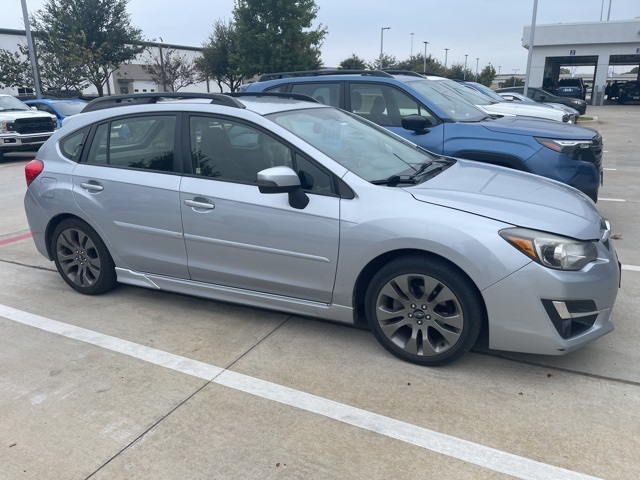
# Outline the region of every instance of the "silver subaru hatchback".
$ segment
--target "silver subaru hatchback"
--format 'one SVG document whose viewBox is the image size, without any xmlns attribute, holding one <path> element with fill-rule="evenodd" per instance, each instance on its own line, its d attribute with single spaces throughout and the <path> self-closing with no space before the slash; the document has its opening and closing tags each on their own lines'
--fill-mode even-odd
<svg viewBox="0 0 640 480">
<path fill-rule="evenodd" d="M 472 347 L 484 329 L 491 349 L 553 355 L 569 352 L 613 330 L 612 312 L 620 280 L 619 262 L 609 237 L 610 229 L 591 200 L 572 187 L 534 175 L 476 162 L 436 156 L 353 114 L 293 96 L 204 94 L 174 98 L 164 94 L 99 99 L 81 114 L 70 118 L 26 167 L 25 210 L 38 251 L 55 264 L 63 280 L 79 293 L 94 295 L 113 289 L 118 282 L 352 324 L 366 323 L 382 346 L 402 360 L 429 366 L 443 365 L 459 358 Z"/>
</svg>

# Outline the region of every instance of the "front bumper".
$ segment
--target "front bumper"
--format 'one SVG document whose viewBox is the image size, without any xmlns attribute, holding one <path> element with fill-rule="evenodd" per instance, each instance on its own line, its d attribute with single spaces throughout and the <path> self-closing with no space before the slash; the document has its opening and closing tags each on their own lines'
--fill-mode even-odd
<svg viewBox="0 0 640 480">
<path fill-rule="evenodd" d="M 612 311 L 618 291 L 620 280 L 620 268 L 612 242 L 598 244 L 598 260 L 577 272 L 552 270 L 533 262 L 482 292 L 486 303 L 489 322 L 489 348 L 499 350 L 550 355 L 561 355 L 574 350 L 612 331 L 614 327 L 612 320 Z"/>
</svg>

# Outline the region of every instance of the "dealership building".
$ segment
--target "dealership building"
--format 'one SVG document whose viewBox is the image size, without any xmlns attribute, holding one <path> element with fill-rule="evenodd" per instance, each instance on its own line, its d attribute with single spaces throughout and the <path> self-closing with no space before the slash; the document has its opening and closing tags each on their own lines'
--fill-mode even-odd
<svg viewBox="0 0 640 480">
<path fill-rule="evenodd" d="M 531 26 L 524 26 L 522 44 L 524 48 L 531 49 L 531 62 L 529 68 L 529 86 L 538 87 L 549 83 L 554 84 L 559 80 L 561 68 L 586 67 L 593 67 L 593 75 L 584 79 L 593 85 L 591 104 L 602 105 L 604 98 L 604 91 L 608 81 L 612 80 L 616 70 L 630 70 L 640 65 L 640 17 L 632 20 L 579 23 L 562 23 L 546 25 L 535 25 L 533 42 L 531 42 Z M 631 79 L 640 80 L 640 73 L 636 73 Z"/>
</svg>

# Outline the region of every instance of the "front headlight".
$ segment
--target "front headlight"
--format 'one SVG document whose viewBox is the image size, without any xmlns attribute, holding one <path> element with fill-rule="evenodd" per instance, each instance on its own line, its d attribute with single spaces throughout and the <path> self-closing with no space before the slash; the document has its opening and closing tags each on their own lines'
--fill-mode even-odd
<svg viewBox="0 0 640 480">
<path fill-rule="evenodd" d="M 535 137 L 538 142 L 546 147 L 558 152 L 564 153 L 569 156 L 572 156 L 577 150 L 590 148 L 591 144 L 591 140 L 564 140 L 548 138 Z"/>
<path fill-rule="evenodd" d="M 9 122 L 0 122 L 0 133 L 6 133 L 10 130 L 8 128 Z"/>
<path fill-rule="evenodd" d="M 583 103 L 580 101 L 576 100 L 572 100 L 572 103 L 576 105 L 580 105 Z"/>
<path fill-rule="evenodd" d="M 514 247 L 533 260 L 546 267 L 559 270 L 577 271 L 597 259 L 597 250 L 593 241 L 583 241 L 539 231 L 522 228 L 509 228 L 499 232 L 502 237 Z"/>
</svg>

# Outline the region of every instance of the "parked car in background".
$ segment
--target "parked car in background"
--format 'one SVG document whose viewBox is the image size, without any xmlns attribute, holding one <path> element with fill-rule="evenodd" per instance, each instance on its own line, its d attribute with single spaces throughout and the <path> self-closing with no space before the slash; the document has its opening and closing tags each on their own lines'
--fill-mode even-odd
<svg viewBox="0 0 640 480">
<path fill-rule="evenodd" d="M 636 102 L 640 101 L 640 81 L 629 81 L 620 86 L 618 94 L 617 99 L 618 104 L 623 104 L 629 102 Z"/>
<path fill-rule="evenodd" d="M 610 100 L 618 98 L 620 90 L 629 80 L 616 80 L 608 84 L 605 88 L 605 96 Z"/>
<path fill-rule="evenodd" d="M 580 190 L 596 201 L 602 178 L 602 138 L 597 131 L 564 123 L 525 117 L 492 117 L 438 81 L 430 80 L 419 74 L 392 74 L 388 72 L 365 70 L 360 71 L 320 70 L 301 72 L 286 72 L 263 75 L 260 80 L 242 87 L 251 92 L 283 92 L 304 94 L 323 102 L 355 113 L 435 153 L 489 163 L 538 174 L 570 185 Z"/>
<path fill-rule="evenodd" d="M 36 249 L 55 264 L 63 280 L 79 294 L 101 294 L 122 283 L 353 324 L 365 322 L 383 347 L 402 360 L 431 367 L 457 360 L 473 346 L 483 328 L 488 336 L 489 348 L 550 355 L 565 354 L 613 330 L 611 315 L 618 290 L 620 272 L 608 225 L 590 200 L 571 187 L 528 173 L 433 154 L 352 113 L 287 94 L 285 99 L 256 93 L 249 96 L 207 95 L 166 102 L 167 92 L 137 96 L 154 103 L 118 103 L 123 97 L 107 97 L 87 106 L 87 112 L 70 118 L 25 168 L 28 188 L 23 202 Z M 132 135 L 114 142 L 126 125 Z"/>
<path fill-rule="evenodd" d="M 554 90 L 554 93 L 559 96 L 566 97 L 585 99 L 586 97 L 586 85 L 581 77 L 575 77 L 571 78 L 563 78 L 559 80 L 557 85 Z"/>
<path fill-rule="evenodd" d="M 0 94 L 0 158 L 6 153 L 24 150 L 37 150 L 54 132 L 58 126 L 56 117 L 50 114 L 33 109 L 18 99 L 10 95 Z"/>
<path fill-rule="evenodd" d="M 561 110 L 554 109 L 544 104 L 535 102 L 527 103 L 518 102 L 514 103 L 507 100 L 502 97 L 489 87 L 479 83 L 462 81 L 457 84 L 462 85 L 484 96 L 491 104 L 482 109 L 497 110 L 511 113 L 522 116 L 528 116 L 563 122 L 571 122 L 571 116 L 567 113 Z"/>
<path fill-rule="evenodd" d="M 79 99 L 34 99 L 30 100 L 25 100 L 25 104 L 36 107 L 37 109 L 56 116 L 59 126 L 62 126 L 63 120 L 70 116 L 80 113 L 87 103 L 86 101 Z"/>
<path fill-rule="evenodd" d="M 576 123 L 580 114 L 579 114 L 578 110 L 563 104 L 555 103 L 540 103 L 522 94 L 515 92 L 495 92 L 504 99 L 513 102 L 519 102 L 539 105 L 560 110 L 569 115 L 569 123 Z"/>
<path fill-rule="evenodd" d="M 587 103 L 585 100 L 578 98 L 572 98 L 559 96 L 540 88 L 529 87 L 527 91 L 527 96 L 535 101 L 543 103 L 558 103 L 566 105 L 575 109 L 582 115 L 586 114 L 587 107 Z M 515 92 L 524 94 L 524 86 L 518 86 L 516 87 L 507 87 L 496 89 L 496 93 L 509 92 Z"/>
</svg>

